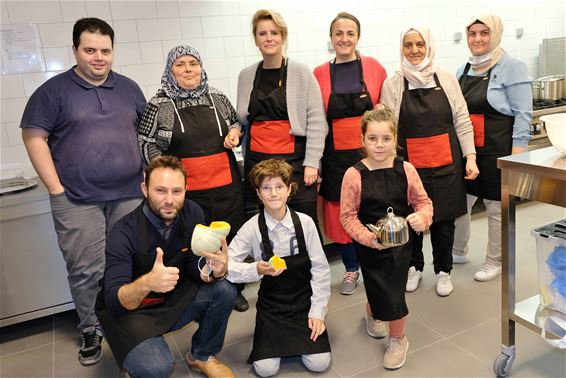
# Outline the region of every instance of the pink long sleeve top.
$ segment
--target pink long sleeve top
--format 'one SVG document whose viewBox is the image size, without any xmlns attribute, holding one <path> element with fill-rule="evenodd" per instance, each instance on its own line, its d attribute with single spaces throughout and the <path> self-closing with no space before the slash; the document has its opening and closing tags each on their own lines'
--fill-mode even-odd
<svg viewBox="0 0 566 378">
<path fill-rule="evenodd" d="M 346 172 L 343 178 L 341 190 L 340 213 L 340 220 L 347 233 L 356 241 L 371 248 L 375 247 L 374 243 L 376 236 L 360 222 L 358 216 L 361 200 L 361 176 L 359 171 L 355 167 L 350 167 Z M 407 196 L 408 202 L 417 214 L 421 216 L 427 228 L 432 224 L 433 210 L 432 201 L 429 199 L 416 170 L 412 164 L 408 162 L 403 162 L 403 164 L 408 183 Z"/>
</svg>

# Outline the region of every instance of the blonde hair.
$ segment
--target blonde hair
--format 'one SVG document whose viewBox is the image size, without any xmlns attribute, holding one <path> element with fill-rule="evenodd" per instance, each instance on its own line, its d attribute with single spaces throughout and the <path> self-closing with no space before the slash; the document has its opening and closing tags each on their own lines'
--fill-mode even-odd
<svg viewBox="0 0 566 378">
<path fill-rule="evenodd" d="M 391 130 L 397 138 L 397 119 L 394 113 L 391 109 L 386 106 L 381 104 L 378 109 L 369 110 L 364 113 L 361 122 L 361 127 L 362 135 L 365 136 L 367 129 L 367 125 L 371 122 L 390 122 Z"/>
<path fill-rule="evenodd" d="M 248 176 L 250 182 L 255 189 L 259 190 L 263 182 L 267 178 L 275 178 L 279 177 L 284 182 L 286 186 L 291 187 L 291 196 L 296 193 L 298 187 L 297 183 L 293 182 L 292 179 L 293 170 L 292 166 L 282 159 L 269 159 L 260 162 L 253 167 Z"/>
<path fill-rule="evenodd" d="M 284 48 L 286 48 L 286 44 L 288 35 L 288 28 L 286 23 L 281 14 L 273 10 L 267 9 L 261 9 L 256 11 L 252 19 L 252 32 L 254 39 L 257 31 L 257 27 L 259 22 L 265 20 L 272 20 L 281 33 Z"/>
<path fill-rule="evenodd" d="M 390 126 L 390 130 L 393 134 L 396 142 L 396 149 L 401 148 L 397 145 L 398 137 L 398 129 L 397 118 L 392 110 L 383 104 L 379 104 L 377 109 L 370 110 L 365 112 L 361 120 L 361 127 L 362 137 L 365 137 L 367 130 L 368 124 L 371 122 L 387 122 Z M 366 154 L 364 150 L 364 157 Z"/>
</svg>

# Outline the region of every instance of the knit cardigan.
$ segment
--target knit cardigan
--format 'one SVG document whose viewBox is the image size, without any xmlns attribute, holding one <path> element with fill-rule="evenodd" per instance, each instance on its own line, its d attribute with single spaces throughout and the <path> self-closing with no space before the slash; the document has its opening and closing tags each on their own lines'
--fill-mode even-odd
<svg viewBox="0 0 566 378">
<path fill-rule="evenodd" d="M 365 83 L 370 94 L 371 99 L 374 106 L 379 102 L 381 90 L 384 81 L 387 77 L 387 73 L 381 64 L 373 58 L 361 55 L 362 69 Z M 314 69 L 314 74 L 320 86 L 325 109 L 327 112 L 331 89 L 330 62 L 325 62 Z"/>
<path fill-rule="evenodd" d="M 306 136 L 306 150 L 303 165 L 318 169 L 324 148 L 325 139 L 328 132 L 328 127 L 325 115 L 322 98 L 318 84 L 311 70 L 304 64 L 288 59 L 287 64 L 286 87 L 286 98 L 288 115 L 291 127 L 291 134 L 297 136 Z M 257 68 L 261 61 L 243 69 L 238 76 L 237 111 L 239 121 L 245 128 L 249 128 L 249 118 L 248 108 L 254 80 Z"/>
</svg>

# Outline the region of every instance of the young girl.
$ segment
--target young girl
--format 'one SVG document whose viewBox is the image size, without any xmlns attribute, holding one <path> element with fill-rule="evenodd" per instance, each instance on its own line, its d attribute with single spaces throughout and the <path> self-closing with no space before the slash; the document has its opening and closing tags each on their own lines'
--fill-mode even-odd
<svg viewBox="0 0 566 378">
<path fill-rule="evenodd" d="M 354 239 L 356 250 L 364 280 L 368 302 L 365 318 L 367 331 L 370 336 L 381 339 L 387 335 L 383 321 L 389 321 L 389 338 L 382 365 L 387 369 L 398 369 L 404 365 L 409 344 L 405 335 L 405 331 L 408 311 L 405 299 L 405 290 L 411 253 L 411 240 L 403 246 L 388 248 L 379 243 L 375 234 L 370 231 L 364 225 L 368 223 L 374 224 L 386 215 L 388 207 L 393 207 L 395 215 L 405 217 L 411 228 L 417 232 L 423 232 L 432 222 L 433 208 L 414 166 L 396 157 L 397 135 L 396 119 L 392 111 L 386 108 L 365 112 L 361 121 L 362 141 L 366 157 L 346 171 L 342 184 L 341 195 L 341 222 L 344 228 Z"/>
<path fill-rule="evenodd" d="M 281 357 L 301 356 L 303 364 L 311 371 L 320 372 L 326 369 L 330 362 L 330 347 L 324 319 L 330 295 L 330 269 L 320 241 L 314 221 L 307 214 L 297 213 L 287 206 L 287 201 L 296 189 L 296 183 L 291 181 L 293 168 L 283 160 L 269 159 L 258 163 L 250 172 L 249 179 L 263 206 L 259 213 L 244 224 L 230 244 L 229 249 L 229 273 L 227 279 L 234 283 L 261 281 L 256 308 L 257 312 L 253 346 L 248 362 L 253 364 L 256 373 L 264 378 L 278 373 Z M 273 267 L 267 261 L 275 255 L 285 260 L 286 269 Z M 251 263 L 243 262 L 248 255 L 255 261 Z"/>
</svg>

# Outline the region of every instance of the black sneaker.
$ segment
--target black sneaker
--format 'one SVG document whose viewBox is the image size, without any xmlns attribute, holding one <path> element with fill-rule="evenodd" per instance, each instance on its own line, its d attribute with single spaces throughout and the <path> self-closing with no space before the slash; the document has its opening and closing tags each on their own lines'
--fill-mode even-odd
<svg viewBox="0 0 566 378">
<path fill-rule="evenodd" d="M 238 311 L 239 312 L 244 312 L 249 309 L 249 304 L 246 298 L 243 296 L 241 292 L 238 292 L 234 305 L 234 310 Z"/>
<path fill-rule="evenodd" d="M 79 361 L 81 364 L 86 366 L 95 364 L 101 360 L 102 356 L 102 350 L 101 346 L 103 339 L 102 332 L 94 327 L 96 326 L 92 326 L 82 330 L 81 334 L 82 338 L 82 345 L 79 351 L 78 356 Z"/>
</svg>

